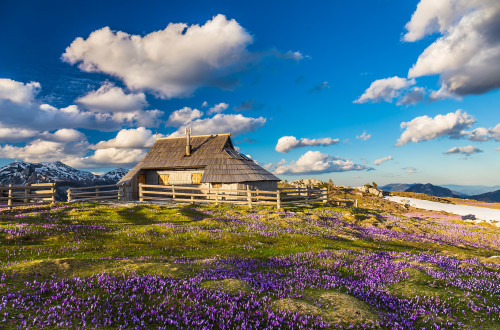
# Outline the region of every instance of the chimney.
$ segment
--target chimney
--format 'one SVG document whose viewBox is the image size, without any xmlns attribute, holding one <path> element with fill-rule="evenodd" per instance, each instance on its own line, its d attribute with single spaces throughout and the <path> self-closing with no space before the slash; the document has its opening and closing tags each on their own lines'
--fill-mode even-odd
<svg viewBox="0 0 500 330">
<path fill-rule="evenodd" d="M 187 128 L 185 129 L 187 141 L 186 148 L 186 156 L 190 156 L 191 154 L 190 136 L 191 132 L 191 128 Z"/>
</svg>

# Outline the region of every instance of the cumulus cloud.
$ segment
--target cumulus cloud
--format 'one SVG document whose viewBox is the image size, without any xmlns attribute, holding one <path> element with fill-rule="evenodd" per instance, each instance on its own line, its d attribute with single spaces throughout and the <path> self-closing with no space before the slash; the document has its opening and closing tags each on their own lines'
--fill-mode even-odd
<svg viewBox="0 0 500 330">
<path fill-rule="evenodd" d="M 39 92 L 41 87 L 40 83 L 36 82 L 30 82 L 25 84 L 21 82 L 15 81 L 10 79 L 2 78 L 0 81 L 0 100 L 7 100 L 11 102 L 21 104 L 25 104 L 33 102 L 35 97 Z"/>
<path fill-rule="evenodd" d="M 249 117 L 245 117 L 240 114 L 233 115 L 227 114 L 218 114 L 211 118 L 198 119 L 190 123 L 189 125 L 192 129 L 192 135 L 204 135 L 215 134 L 230 133 L 235 136 L 255 131 L 266 123 L 266 119 L 262 117 L 255 118 Z M 177 137 L 185 135 L 185 126 L 181 126 L 178 130 L 170 135 L 172 137 Z"/>
<path fill-rule="evenodd" d="M 80 37 L 74 40 L 62 56 L 63 60 L 71 64 L 77 64 L 81 70 L 88 72 L 102 72 L 121 79 L 130 90 L 148 90 L 163 98 L 168 98 L 191 95 L 199 86 L 214 86 L 230 88 L 237 84 L 234 73 L 247 69 L 249 63 L 258 61 L 260 55 L 248 51 L 246 47 L 254 41 L 252 37 L 235 19 L 228 19 L 219 13 L 203 25 L 189 25 L 182 23 L 170 23 L 165 29 L 149 33 L 145 36 L 133 35 L 120 31 L 113 31 L 107 27 L 94 31 L 85 39 Z M 301 53 L 280 53 L 275 51 L 264 55 L 284 58 L 299 59 Z"/>
<path fill-rule="evenodd" d="M 374 165 L 380 165 L 385 162 L 393 159 L 392 156 L 388 156 L 386 157 L 385 157 L 378 159 L 374 161 Z"/>
<path fill-rule="evenodd" d="M 97 150 L 109 148 L 121 149 L 119 148 L 138 148 L 138 149 L 151 147 L 156 141 L 157 137 L 159 138 L 166 137 L 162 134 L 158 134 L 158 136 L 150 130 L 144 127 L 140 127 L 135 129 L 123 129 L 118 132 L 115 138 L 105 141 L 101 141 L 90 148 Z"/>
<path fill-rule="evenodd" d="M 89 156 L 69 159 L 64 161 L 67 165 L 78 168 L 91 168 L 111 166 L 130 167 L 136 164 L 145 157 L 146 151 L 142 149 L 114 148 L 107 148 L 105 149 L 99 149 L 95 151 L 95 153 Z"/>
<path fill-rule="evenodd" d="M 467 156 L 473 154 L 483 152 L 480 149 L 471 145 L 467 145 L 469 146 L 459 147 L 454 147 L 445 152 L 445 154 L 463 154 Z"/>
<path fill-rule="evenodd" d="M 487 129 L 483 127 L 481 127 L 473 130 L 468 133 L 469 135 L 468 139 L 472 141 L 481 142 L 490 140 L 490 131 Z"/>
<path fill-rule="evenodd" d="M 356 135 L 356 139 L 360 139 L 365 141 L 371 138 L 371 134 L 367 134 L 367 133 L 365 130 L 361 135 L 357 136 Z"/>
<path fill-rule="evenodd" d="M 414 105 L 423 101 L 424 101 L 427 93 L 425 89 L 424 88 L 415 86 L 409 90 L 401 97 L 399 99 L 396 104 L 399 105 Z"/>
<path fill-rule="evenodd" d="M 408 73 L 409 78 L 433 75 L 439 75 L 442 86 L 439 92 L 431 96 L 431 98 L 442 98 L 455 95 L 481 94 L 500 87 L 500 32 L 500 2 L 496 0 L 421 0 L 406 27 L 408 32 L 404 35 L 404 41 L 413 42 L 435 33 L 441 34 L 439 38 L 425 49 Z"/>
<path fill-rule="evenodd" d="M 183 108 L 175 111 L 171 113 L 167 122 L 167 126 L 172 126 L 176 127 L 182 125 L 186 125 L 190 123 L 194 120 L 201 117 L 203 113 L 197 109 L 193 109 L 189 107 L 185 107 Z"/>
<path fill-rule="evenodd" d="M 415 84 L 415 80 L 398 77 L 394 75 L 394 77 L 376 80 L 370 86 L 358 99 L 353 102 L 355 103 L 378 102 L 384 101 L 388 102 L 392 102 L 396 98 L 400 98 L 403 92 L 407 90 Z"/>
<path fill-rule="evenodd" d="M 24 128 L 1 127 L 0 128 L 0 142 L 18 142 L 25 141 L 34 137 L 38 135 L 40 131 Z"/>
<path fill-rule="evenodd" d="M 313 174 L 337 172 L 351 171 L 366 170 L 371 169 L 363 165 L 355 164 L 352 161 L 343 159 L 325 154 L 318 151 L 308 151 L 300 157 L 297 161 L 282 165 L 277 167 L 274 173 L 278 175 L 281 174 Z"/>
<path fill-rule="evenodd" d="M 19 159 L 30 162 L 59 161 L 65 162 L 70 159 L 83 156 L 87 152 L 89 144 L 86 140 L 82 141 L 64 142 L 52 141 L 40 139 L 35 139 L 22 147 L 7 145 L 0 147 L 0 158 Z"/>
<path fill-rule="evenodd" d="M 417 117 L 410 121 L 401 123 L 401 128 L 405 129 L 395 146 L 402 146 L 410 142 L 416 142 L 430 140 L 444 136 L 448 136 L 451 138 L 459 138 L 465 136 L 463 130 L 472 126 L 476 120 L 471 116 L 465 112 L 458 110 L 456 112 L 452 112 L 445 115 L 438 115 L 434 117 L 424 116 Z"/>
<path fill-rule="evenodd" d="M 83 133 L 78 131 L 74 129 L 59 129 L 53 133 L 45 132 L 39 134 L 44 140 L 56 142 L 79 142 L 86 141 L 86 137 Z"/>
<path fill-rule="evenodd" d="M 131 112 L 141 110 L 148 105 L 146 98 L 144 93 L 135 93 L 127 94 L 120 88 L 113 85 L 114 84 L 107 83 L 100 87 L 98 90 L 90 92 L 84 96 L 77 99 L 75 102 L 94 112 Z"/>
<path fill-rule="evenodd" d="M 80 109 L 77 105 L 72 105 L 62 108 L 57 108 L 43 103 L 36 98 L 37 93 L 41 87 L 38 83 L 33 82 L 25 84 L 21 82 L 16 82 L 9 79 L 0 79 L 0 128 L 24 129 L 23 134 L 29 135 L 29 131 L 49 131 L 60 128 L 83 128 L 107 131 L 111 131 L 119 129 L 127 125 L 133 125 L 142 124 L 145 126 L 158 126 L 162 112 L 158 110 L 107 113 L 87 111 Z"/>
<path fill-rule="evenodd" d="M 489 130 L 489 133 L 492 138 L 496 140 L 494 141 L 500 141 L 500 123 L 493 128 Z"/>
<path fill-rule="evenodd" d="M 207 113 L 209 115 L 220 113 L 224 111 L 228 108 L 229 105 L 226 103 L 219 103 L 210 108 Z"/>
<path fill-rule="evenodd" d="M 326 146 L 335 144 L 339 142 L 339 139 L 326 138 L 314 139 L 303 138 L 299 139 L 293 136 L 282 136 L 278 141 L 275 150 L 282 153 L 286 153 L 294 149 L 310 146 Z"/>
<path fill-rule="evenodd" d="M 263 165 L 263 168 L 270 171 L 273 171 L 278 167 L 286 164 L 286 160 L 285 159 L 281 159 L 279 162 L 275 163 L 270 163 Z"/>
</svg>

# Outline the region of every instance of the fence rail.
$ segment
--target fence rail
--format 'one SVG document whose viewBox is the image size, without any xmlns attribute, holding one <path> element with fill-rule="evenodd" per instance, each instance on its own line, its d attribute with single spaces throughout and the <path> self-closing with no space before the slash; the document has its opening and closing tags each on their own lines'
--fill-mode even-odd
<svg viewBox="0 0 500 330">
<path fill-rule="evenodd" d="M 122 201 L 124 195 L 124 191 L 122 186 L 112 185 L 103 185 L 99 186 L 84 187 L 74 188 L 69 188 L 67 191 L 67 199 L 69 203 L 74 202 L 87 202 L 96 201 L 113 200 Z"/>
<path fill-rule="evenodd" d="M 279 208 L 284 204 L 288 204 L 319 201 L 328 202 L 328 193 L 327 189 L 313 188 L 279 190 L 271 191 L 264 190 L 211 188 L 202 188 L 187 186 L 165 185 L 150 185 L 141 183 L 139 186 L 139 201 L 164 201 L 177 202 L 200 203 L 211 203 L 218 204 L 225 203 L 247 205 L 251 207 L 253 205 L 270 205 Z"/>
<path fill-rule="evenodd" d="M 42 183 L 38 184 L 32 184 L 18 185 L 0 186 L 0 203 L 7 201 L 7 206 L 10 210 L 14 206 L 21 206 L 42 203 L 55 203 L 56 191 L 55 183 Z"/>
</svg>

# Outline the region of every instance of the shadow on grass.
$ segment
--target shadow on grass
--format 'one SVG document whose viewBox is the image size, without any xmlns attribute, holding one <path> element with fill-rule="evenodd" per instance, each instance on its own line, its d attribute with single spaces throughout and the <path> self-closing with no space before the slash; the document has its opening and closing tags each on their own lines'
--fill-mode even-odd
<svg viewBox="0 0 500 330">
<path fill-rule="evenodd" d="M 188 217 L 190 220 L 186 222 L 193 222 L 200 221 L 207 217 L 205 214 L 197 210 L 195 206 L 191 205 L 184 205 L 179 207 L 179 213 L 180 213 L 184 216 Z"/>
<path fill-rule="evenodd" d="M 147 215 L 144 207 L 140 206 L 141 207 L 137 207 L 122 209 L 115 212 L 120 216 L 123 221 L 131 223 L 135 225 L 149 225 L 155 223 L 155 219 Z"/>
</svg>

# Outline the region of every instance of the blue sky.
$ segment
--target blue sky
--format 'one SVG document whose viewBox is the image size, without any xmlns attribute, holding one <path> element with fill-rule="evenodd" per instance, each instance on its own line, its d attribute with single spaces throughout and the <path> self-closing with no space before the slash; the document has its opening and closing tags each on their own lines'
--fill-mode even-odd
<svg viewBox="0 0 500 330">
<path fill-rule="evenodd" d="M 60 160 L 74 167 L 99 172 L 135 164 L 154 142 L 155 136 L 181 135 L 184 126 L 191 126 L 194 134 L 231 132 L 242 153 L 247 154 L 283 179 L 314 177 L 339 184 L 356 185 L 374 181 L 380 184 L 399 182 L 430 182 L 436 184 L 498 184 L 500 180 L 500 111 L 500 54 L 499 3 L 494 0 L 425 0 L 419 1 L 360 0 L 324 2 L 256 1 L 252 2 L 206 1 L 173 2 L 165 1 L 126 2 L 122 1 L 20 1 L 0 3 L 0 106 L 0 166 L 15 160 L 39 162 Z"/>
</svg>

